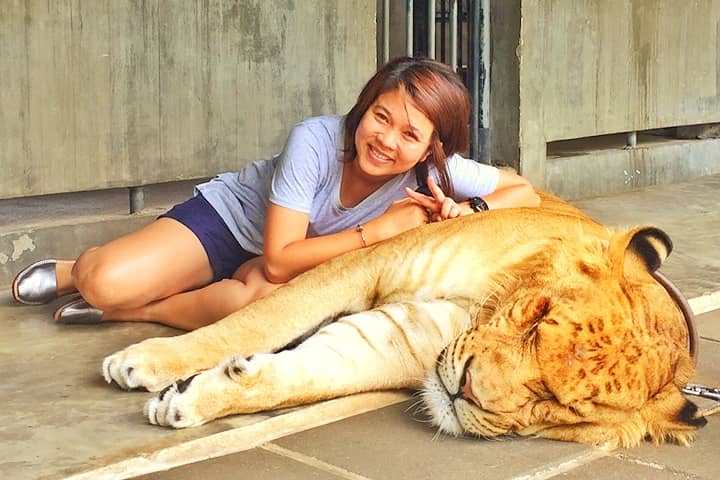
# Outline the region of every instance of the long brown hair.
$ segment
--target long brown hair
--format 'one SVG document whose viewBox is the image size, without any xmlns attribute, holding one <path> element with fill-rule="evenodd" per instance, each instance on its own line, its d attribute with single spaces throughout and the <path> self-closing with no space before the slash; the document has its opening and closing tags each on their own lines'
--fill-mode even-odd
<svg viewBox="0 0 720 480">
<path fill-rule="evenodd" d="M 459 77 L 445 64 L 426 58 L 399 57 L 387 63 L 366 83 L 355 104 L 346 116 L 344 130 L 344 157 L 346 161 L 351 161 L 356 157 L 355 134 L 362 117 L 380 95 L 393 89 L 403 89 L 409 96 L 415 105 L 433 124 L 435 128 L 429 147 L 430 154 L 427 161 L 431 161 L 438 171 L 441 189 L 448 195 L 452 196 L 453 192 L 452 186 L 446 166 L 446 159 L 453 154 L 467 151 L 469 142 L 469 119 L 470 101 L 468 92 Z M 414 167 L 418 180 L 424 182 L 428 173 L 427 162 L 420 162 Z"/>
</svg>

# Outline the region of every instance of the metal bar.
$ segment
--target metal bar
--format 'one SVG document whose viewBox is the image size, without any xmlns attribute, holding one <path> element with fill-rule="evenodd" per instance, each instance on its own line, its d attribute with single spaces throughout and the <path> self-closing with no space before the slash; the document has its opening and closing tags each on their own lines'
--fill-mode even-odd
<svg viewBox="0 0 720 480">
<path fill-rule="evenodd" d="M 427 11 L 428 9 L 428 50 L 427 54 L 429 58 L 434 59 L 435 57 L 435 46 L 436 40 L 435 36 L 436 20 L 436 4 L 435 0 L 428 0 Z"/>
<path fill-rule="evenodd" d="M 464 74 L 466 82 L 469 82 L 469 73 L 467 70 L 467 53 L 465 52 L 467 40 L 469 26 L 463 28 L 463 26 L 468 25 L 467 18 L 467 2 L 471 0 L 462 0 L 458 7 L 458 16 L 456 17 L 457 27 L 456 33 L 457 35 L 457 40 L 455 44 L 458 50 L 457 55 L 458 67 L 458 71 L 465 70 Z"/>
<path fill-rule="evenodd" d="M 471 117 L 470 121 L 471 135 L 471 150 L 470 155 L 473 160 L 479 160 L 480 145 L 479 141 L 480 115 L 480 97 L 479 93 L 480 87 L 479 83 L 480 61 L 479 45 L 480 41 L 479 27 L 480 25 L 480 5 L 479 0 L 470 0 L 468 16 L 469 37 L 468 54 L 468 85 L 470 90 L 471 100 Z"/>
<path fill-rule="evenodd" d="M 382 9 L 383 9 L 382 18 L 383 25 L 382 28 L 382 64 L 389 62 L 390 56 L 390 0 L 383 0 Z"/>
<path fill-rule="evenodd" d="M 480 124 L 480 161 L 483 163 L 491 164 L 491 141 L 490 118 L 490 71 L 491 67 L 490 52 L 490 0 L 480 0 L 480 42 L 479 46 L 481 59 L 480 84 L 481 113 Z"/>
<path fill-rule="evenodd" d="M 626 143 L 627 148 L 635 148 L 637 145 L 637 131 L 627 132 Z"/>
<path fill-rule="evenodd" d="M 144 208 L 144 187 L 129 187 L 129 211 L 131 214 L 139 212 Z"/>
<path fill-rule="evenodd" d="M 413 56 L 413 8 L 414 10 L 413 0 L 406 0 L 406 56 Z"/>
<path fill-rule="evenodd" d="M 446 6 L 446 0 L 441 0 L 440 5 L 441 18 L 440 25 L 440 32 L 439 36 L 440 40 L 440 58 L 442 62 L 447 62 L 447 55 L 446 51 L 447 47 L 447 16 L 448 14 Z"/>
<path fill-rule="evenodd" d="M 450 57 L 450 64 L 454 71 L 458 72 L 458 0 L 451 0 L 450 21 L 450 46 L 451 50 Z"/>
</svg>

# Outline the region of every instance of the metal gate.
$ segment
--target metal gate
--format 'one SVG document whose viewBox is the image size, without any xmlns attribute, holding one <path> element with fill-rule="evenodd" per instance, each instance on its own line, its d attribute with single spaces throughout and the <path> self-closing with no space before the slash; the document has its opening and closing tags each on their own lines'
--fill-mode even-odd
<svg viewBox="0 0 720 480">
<path fill-rule="evenodd" d="M 490 0 L 425 0 L 421 1 L 407 0 L 403 3 L 389 0 L 382 0 L 379 14 L 381 29 L 379 33 L 379 60 L 383 64 L 393 57 L 401 55 L 414 56 L 423 56 L 436 59 L 450 65 L 464 80 L 470 92 L 472 105 L 470 122 L 471 134 L 470 158 L 488 164 L 492 163 L 490 156 L 489 96 L 490 92 Z M 393 34 L 404 29 L 404 36 Z"/>
</svg>

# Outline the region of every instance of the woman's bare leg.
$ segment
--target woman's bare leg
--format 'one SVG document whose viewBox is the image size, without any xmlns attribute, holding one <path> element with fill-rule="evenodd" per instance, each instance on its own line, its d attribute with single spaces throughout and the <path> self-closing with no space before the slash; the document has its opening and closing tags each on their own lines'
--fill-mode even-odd
<svg viewBox="0 0 720 480">
<path fill-rule="evenodd" d="M 243 264 L 236 272 L 233 278 L 220 281 L 199 289 L 173 295 L 138 308 L 130 309 L 104 311 L 102 320 L 137 321 L 149 321 L 187 330 L 192 330 L 209 324 L 221 319 L 281 286 L 283 284 L 273 284 L 266 280 L 263 271 L 262 257 L 258 257 Z"/>
<path fill-rule="evenodd" d="M 76 292 L 77 290 L 75 287 L 72 277 L 72 270 L 75 264 L 75 260 L 57 260 L 56 267 L 56 280 L 58 295 L 61 296 Z"/>
<path fill-rule="evenodd" d="M 161 218 L 148 225 L 99 247 L 92 248 L 84 252 L 73 265 L 69 282 L 65 268 L 58 269 L 58 288 L 76 288 L 88 303 L 104 311 L 137 308 L 181 292 L 207 285 L 213 279 L 213 272 L 203 246 L 193 232 L 178 221 L 168 218 Z"/>
</svg>

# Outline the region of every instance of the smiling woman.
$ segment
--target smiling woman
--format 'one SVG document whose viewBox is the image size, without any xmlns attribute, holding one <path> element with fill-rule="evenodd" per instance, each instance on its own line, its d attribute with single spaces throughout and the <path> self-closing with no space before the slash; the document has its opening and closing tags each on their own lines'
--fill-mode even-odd
<svg viewBox="0 0 720 480">
<path fill-rule="evenodd" d="M 396 175 L 409 171 L 418 164 L 425 161 L 430 153 L 428 148 L 435 133 L 434 125 L 408 96 L 404 89 L 396 89 L 381 94 L 362 117 L 355 134 L 355 144 L 357 148 L 357 158 L 343 172 L 343 186 L 351 183 L 360 184 L 365 183 L 373 189 L 361 196 L 360 200 Z M 345 192 L 341 189 L 341 198 Z"/>
<path fill-rule="evenodd" d="M 430 59 L 398 58 L 383 66 L 366 84 L 349 114 L 309 118 L 292 128 L 282 153 L 267 160 L 256 161 L 239 172 L 221 174 L 196 188 L 196 197 L 178 205 L 145 228 L 85 252 L 76 260 L 38 262 L 20 272 L 13 283 L 13 295 L 19 302 L 34 304 L 45 303 L 61 295 L 78 292 L 83 296 L 59 308 L 54 317 L 60 323 L 91 323 L 108 320 L 151 321 L 191 330 L 216 321 L 272 291 L 299 274 L 341 254 L 375 244 L 423 224 L 477 212 L 480 204 L 486 209 L 538 205 L 539 199 L 528 182 L 518 175 L 460 157 L 468 148 L 469 93 L 451 68 Z M 427 182 L 431 196 L 413 192 Z"/>
</svg>

